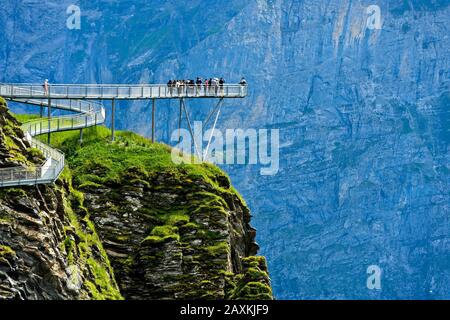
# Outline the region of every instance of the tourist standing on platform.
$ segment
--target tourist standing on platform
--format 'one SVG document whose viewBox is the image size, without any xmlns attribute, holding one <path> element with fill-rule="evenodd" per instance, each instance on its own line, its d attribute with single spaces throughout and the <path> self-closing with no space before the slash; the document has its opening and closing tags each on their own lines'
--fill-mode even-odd
<svg viewBox="0 0 450 320">
<path fill-rule="evenodd" d="M 197 91 L 196 94 L 198 97 L 201 91 L 203 81 L 202 80 L 200 77 L 197 77 L 196 83 L 197 87 Z"/>
<path fill-rule="evenodd" d="M 214 79 L 210 78 L 208 83 L 210 84 L 208 84 L 209 88 L 209 93 L 211 93 L 213 89 L 213 80 Z"/>
<path fill-rule="evenodd" d="M 239 83 L 241 87 L 240 88 L 240 92 L 241 96 L 243 96 L 245 92 L 244 91 L 247 85 L 247 82 L 245 78 L 243 77 L 242 77 L 240 82 Z"/>
<path fill-rule="evenodd" d="M 191 79 L 189 81 L 188 79 L 189 91 L 192 95 L 195 95 L 196 87 L 195 81 Z"/>
<path fill-rule="evenodd" d="M 178 96 L 181 96 L 181 90 L 182 90 L 181 86 L 181 82 L 180 80 L 176 80 L 175 86 L 176 86 Z"/>
<path fill-rule="evenodd" d="M 224 87 L 225 81 L 223 77 L 222 76 L 219 80 L 220 91 L 223 96 L 224 94 Z"/>
<path fill-rule="evenodd" d="M 207 95 L 208 93 L 209 80 L 206 78 L 205 77 L 204 86 L 204 94 Z"/>
<path fill-rule="evenodd" d="M 172 80 L 169 80 L 169 82 L 167 84 L 169 91 L 171 97 L 173 95 L 173 91 Z"/>
</svg>

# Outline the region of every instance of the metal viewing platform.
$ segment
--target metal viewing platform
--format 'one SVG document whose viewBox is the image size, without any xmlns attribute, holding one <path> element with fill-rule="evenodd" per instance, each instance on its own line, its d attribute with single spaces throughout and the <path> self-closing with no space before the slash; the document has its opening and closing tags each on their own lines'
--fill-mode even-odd
<svg viewBox="0 0 450 320">
<path fill-rule="evenodd" d="M 12 99 L 69 99 L 92 100 L 137 100 L 160 99 L 201 98 L 228 98 L 245 98 L 247 95 L 247 86 L 236 84 L 213 85 L 205 86 L 204 84 L 198 85 L 189 85 L 171 86 L 160 84 L 144 85 L 122 85 L 72 84 L 55 84 L 49 85 L 48 93 L 44 92 L 42 84 L 0 84 L 0 96 L 6 97 Z"/>
<path fill-rule="evenodd" d="M 40 118 L 26 123 L 22 127 L 31 146 L 40 150 L 46 159 L 43 164 L 32 167 L 16 167 L 0 169 L 0 187 L 46 184 L 55 182 L 65 167 L 65 158 L 62 152 L 50 146 L 50 133 L 71 130 L 80 130 L 80 142 L 82 139 L 83 129 L 104 124 L 106 119 L 106 113 L 104 104 L 90 100 L 111 100 L 111 129 L 113 142 L 115 137 L 115 100 L 151 100 L 152 116 L 152 141 L 155 141 L 155 122 L 156 100 L 163 99 L 176 99 L 180 100 L 179 117 L 179 127 L 180 129 L 184 113 L 191 135 L 193 136 L 192 128 L 186 104 L 186 99 L 218 99 L 217 103 L 208 115 L 205 125 L 215 116 L 213 127 L 215 129 L 220 114 L 224 99 L 246 98 L 248 91 L 247 85 L 237 84 L 211 85 L 199 84 L 169 85 L 153 84 L 110 85 L 94 84 L 52 84 L 45 87 L 41 84 L 0 84 L 0 96 L 8 100 L 29 105 L 40 106 Z M 57 109 L 72 112 L 68 115 L 52 117 L 51 109 Z M 33 137 L 44 134 L 48 134 L 48 144 L 43 143 Z M 44 107 L 48 109 L 46 119 L 43 112 Z"/>
</svg>

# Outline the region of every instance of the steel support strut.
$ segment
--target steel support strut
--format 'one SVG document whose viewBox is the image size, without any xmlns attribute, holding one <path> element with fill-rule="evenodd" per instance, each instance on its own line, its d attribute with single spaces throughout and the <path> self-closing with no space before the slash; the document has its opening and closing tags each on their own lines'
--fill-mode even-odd
<svg viewBox="0 0 450 320">
<path fill-rule="evenodd" d="M 178 143 L 181 143 L 181 132 L 182 116 L 182 110 L 183 100 L 181 97 L 180 101 L 179 112 L 179 117 L 178 130 L 178 134 L 179 138 Z"/>
<path fill-rule="evenodd" d="M 48 144 L 52 143 L 51 142 L 51 104 L 50 91 L 50 87 L 48 90 L 48 131 L 48 138 L 47 136 Z"/>
<path fill-rule="evenodd" d="M 111 122 L 111 129 L 112 133 L 111 140 L 114 141 L 115 141 L 115 99 L 112 99 L 112 103 Z"/>
<path fill-rule="evenodd" d="M 215 110 L 217 110 L 216 116 L 208 142 L 206 149 L 204 155 L 203 153 L 202 161 L 206 161 L 208 156 L 208 152 L 210 147 L 216 126 L 221 112 L 221 110 L 223 103 L 223 99 L 224 98 L 220 99 L 216 107 L 205 122 L 204 126 L 206 127 L 206 126 L 209 121 L 209 120 L 214 113 Z"/>
<path fill-rule="evenodd" d="M 156 142 L 155 141 L 155 113 L 156 109 L 155 111 L 156 106 L 155 103 L 155 99 L 152 99 L 152 143 Z"/>
<path fill-rule="evenodd" d="M 185 104 L 184 99 L 181 99 L 181 103 L 187 122 L 190 133 L 194 143 L 194 147 L 197 155 L 201 160 L 202 156 L 199 150 L 192 128 L 188 112 Z"/>
<path fill-rule="evenodd" d="M 187 108 L 185 102 L 183 98 L 180 99 L 179 122 L 179 144 L 181 141 L 181 132 L 182 116 L 184 111 L 190 134 L 194 143 L 195 151 L 198 157 L 203 161 L 207 160 L 208 153 L 217 124 L 219 119 L 224 100 L 222 97 L 213 109 L 208 115 L 206 119 L 203 123 L 203 127 L 206 127 L 210 120 L 215 114 L 215 118 L 210 136 L 207 145 L 206 151 L 203 155 L 198 145 L 193 131 L 192 126 Z M 201 140 L 200 143 L 204 143 Z"/>
</svg>

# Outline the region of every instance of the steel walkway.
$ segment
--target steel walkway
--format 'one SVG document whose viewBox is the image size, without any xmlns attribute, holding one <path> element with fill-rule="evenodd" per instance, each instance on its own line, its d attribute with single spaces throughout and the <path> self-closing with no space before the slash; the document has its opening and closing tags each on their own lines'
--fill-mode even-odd
<svg viewBox="0 0 450 320">
<path fill-rule="evenodd" d="M 46 159 L 42 165 L 31 167 L 16 167 L 0 169 L 0 187 L 6 187 L 54 183 L 65 167 L 65 158 L 62 152 L 34 138 L 38 135 L 77 129 L 82 129 L 103 124 L 106 118 L 105 109 L 102 104 L 89 100 L 112 100 L 114 105 L 115 100 L 180 99 L 185 109 L 183 98 L 215 98 L 220 99 L 219 105 L 226 98 L 243 98 L 247 96 L 247 86 L 236 84 L 219 86 L 191 85 L 176 86 L 169 87 L 165 85 L 99 85 L 95 84 L 83 85 L 69 85 L 65 84 L 49 85 L 47 93 L 41 84 L 0 84 L 0 96 L 11 101 L 45 107 L 73 112 L 73 114 L 51 118 L 42 118 L 25 123 L 22 127 L 31 146 L 40 150 Z M 217 118 L 220 112 L 220 107 L 216 107 Z M 181 103 L 180 105 L 180 123 L 181 121 Z"/>
<path fill-rule="evenodd" d="M 68 99 L 91 100 L 129 100 L 164 99 L 195 98 L 244 98 L 247 94 L 247 86 L 237 84 L 213 85 L 206 87 L 203 85 L 184 85 L 176 87 L 158 84 L 154 85 L 93 85 L 89 84 L 83 85 L 52 84 L 49 88 L 49 92 L 44 92 L 42 85 L 30 84 L 2 84 L 0 87 L 0 96 L 12 99 Z"/>
</svg>

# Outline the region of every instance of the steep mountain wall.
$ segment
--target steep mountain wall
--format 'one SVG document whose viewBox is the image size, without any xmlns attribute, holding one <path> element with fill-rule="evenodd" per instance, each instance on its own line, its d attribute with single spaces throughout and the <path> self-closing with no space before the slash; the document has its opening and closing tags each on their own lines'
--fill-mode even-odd
<svg viewBox="0 0 450 320">
<path fill-rule="evenodd" d="M 168 78 L 222 75 L 230 81 L 245 75 L 250 83 L 251 96 L 245 101 L 228 103 L 219 128 L 277 128 L 281 130 L 281 171 L 274 177 L 260 177 L 258 167 L 243 166 L 225 167 L 255 215 L 254 220 L 263 254 L 268 257 L 275 292 L 279 298 L 448 298 L 450 273 L 447 266 L 450 228 L 448 223 L 450 171 L 449 164 L 449 25 L 450 8 L 447 0 L 320 0 L 253 0 L 249 1 L 188 1 L 186 6 L 176 1 L 157 1 L 152 3 L 79 1 L 83 14 L 81 31 L 68 30 L 65 26 L 65 10 L 72 1 L 48 1 L 33 5 L 3 0 L 0 24 L 5 31 L 1 36 L 0 63 L 4 81 L 41 81 L 49 76 L 53 82 L 166 82 Z M 143 103 L 120 103 L 118 126 L 149 135 L 150 112 Z M 167 142 L 176 124 L 177 105 L 160 103 L 158 107 L 158 138 Z M 366 288 L 366 268 L 377 264 L 383 269 L 383 290 L 374 292 Z M 381 30 L 371 30 L 366 27 L 368 5 L 378 5 L 381 10 Z"/>
</svg>

